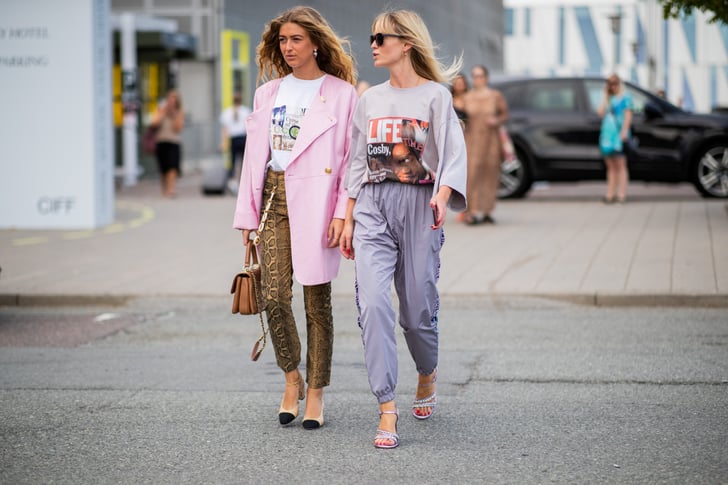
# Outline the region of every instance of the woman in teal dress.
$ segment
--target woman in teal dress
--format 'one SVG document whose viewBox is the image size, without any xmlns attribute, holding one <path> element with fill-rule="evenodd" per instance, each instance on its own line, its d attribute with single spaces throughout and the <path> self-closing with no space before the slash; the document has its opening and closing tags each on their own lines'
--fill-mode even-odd
<svg viewBox="0 0 728 485">
<path fill-rule="evenodd" d="M 605 160 L 607 179 L 607 187 L 604 202 L 609 203 L 617 202 L 622 203 L 626 201 L 626 194 L 629 178 L 626 155 L 626 149 L 631 135 L 630 130 L 632 119 L 632 100 L 630 95 L 625 91 L 619 78 L 616 74 L 612 74 L 607 81 L 604 98 L 598 110 L 598 114 L 602 119 L 602 125 L 600 135 L 600 148 Z"/>
</svg>

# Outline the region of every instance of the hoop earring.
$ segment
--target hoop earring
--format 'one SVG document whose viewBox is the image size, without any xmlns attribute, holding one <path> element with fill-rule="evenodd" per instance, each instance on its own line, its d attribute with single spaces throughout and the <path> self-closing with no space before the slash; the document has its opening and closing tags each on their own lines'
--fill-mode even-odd
<svg viewBox="0 0 728 485">
<path fill-rule="evenodd" d="M 313 54 L 316 59 L 317 57 L 317 49 L 314 49 Z"/>
</svg>

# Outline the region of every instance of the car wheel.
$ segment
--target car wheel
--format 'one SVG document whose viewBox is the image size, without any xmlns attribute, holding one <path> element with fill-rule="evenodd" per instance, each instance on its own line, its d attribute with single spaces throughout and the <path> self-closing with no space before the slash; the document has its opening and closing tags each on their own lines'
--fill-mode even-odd
<svg viewBox="0 0 728 485">
<path fill-rule="evenodd" d="M 694 173 L 694 184 L 698 191 L 705 196 L 709 197 L 728 198 L 728 144 L 724 143 L 711 145 L 701 152 L 702 153 L 695 164 Z"/>
<path fill-rule="evenodd" d="M 532 183 L 531 178 L 527 164 L 527 159 L 523 151 L 516 147 L 515 149 L 516 157 L 511 160 L 501 162 L 501 172 L 498 193 L 498 198 L 504 199 L 511 198 L 521 198 L 529 191 Z"/>
</svg>

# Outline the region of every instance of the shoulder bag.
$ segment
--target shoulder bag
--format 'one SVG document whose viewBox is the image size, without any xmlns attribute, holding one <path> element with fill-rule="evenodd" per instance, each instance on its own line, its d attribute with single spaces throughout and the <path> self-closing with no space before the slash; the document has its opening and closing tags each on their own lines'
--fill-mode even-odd
<svg viewBox="0 0 728 485">
<path fill-rule="evenodd" d="M 261 294 L 260 287 L 261 269 L 258 261 L 257 250 L 253 245 L 253 241 L 248 241 L 243 269 L 235 275 L 232 283 L 231 292 L 234 296 L 232 306 L 232 313 L 239 313 L 243 315 L 251 315 L 260 313 L 260 306 Z"/>
<path fill-rule="evenodd" d="M 148 125 L 144 131 L 142 137 L 142 148 L 144 153 L 150 154 L 154 154 L 156 150 L 157 134 L 159 130 L 159 125 Z"/>
<path fill-rule="evenodd" d="M 258 314 L 262 330 L 262 334 L 255 343 L 251 355 L 251 360 L 257 361 L 266 345 L 266 338 L 267 332 L 262 314 L 265 306 L 261 286 L 261 268 L 259 263 L 256 245 L 259 243 L 262 230 L 267 219 L 269 210 L 277 187 L 274 187 L 266 204 L 258 229 L 255 240 L 249 240 L 246 245 L 246 251 L 243 269 L 234 276 L 230 291 L 233 295 L 232 314 L 251 315 Z"/>
</svg>

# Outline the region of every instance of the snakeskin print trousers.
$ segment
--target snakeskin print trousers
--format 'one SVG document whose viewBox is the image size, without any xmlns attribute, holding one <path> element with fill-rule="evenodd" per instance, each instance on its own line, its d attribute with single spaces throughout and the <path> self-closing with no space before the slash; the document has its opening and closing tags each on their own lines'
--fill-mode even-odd
<svg viewBox="0 0 728 485">
<path fill-rule="evenodd" d="M 275 352 L 277 364 L 284 372 L 290 372 L 298 368 L 301 358 L 301 345 L 292 308 L 292 293 L 293 275 L 290 230 L 286 198 L 284 172 L 268 171 L 265 183 L 263 198 L 264 205 L 269 199 L 271 190 L 276 186 L 274 197 L 261 236 L 261 271 L 262 289 L 271 339 Z M 323 284 L 303 287 L 304 303 L 307 327 L 306 383 L 312 388 L 321 388 L 329 385 L 330 379 L 333 344 L 333 319 L 331 301 L 331 282 Z"/>
</svg>

